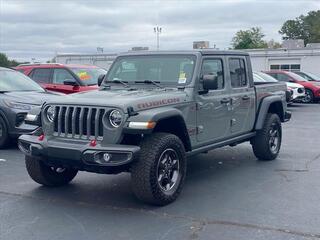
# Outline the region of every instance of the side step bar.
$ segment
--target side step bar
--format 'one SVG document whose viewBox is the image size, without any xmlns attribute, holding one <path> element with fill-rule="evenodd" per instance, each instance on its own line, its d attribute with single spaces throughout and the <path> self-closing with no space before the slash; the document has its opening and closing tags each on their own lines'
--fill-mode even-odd
<svg viewBox="0 0 320 240">
<path fill-rule="evenodd" d="M 225 146 L 239 142 L 244 142 L 242 141 L 248 140 L 256 135 L 256 132 L 252 132 L 242 135 L 229 139 L 222 141 L 220 141 L 216 143 L 212 143 L 212 144 L 197 148 L 189 152 L 187 152 L 187 156 L 190 156 L 204 152 L 217 148 Z"/>
</svg>

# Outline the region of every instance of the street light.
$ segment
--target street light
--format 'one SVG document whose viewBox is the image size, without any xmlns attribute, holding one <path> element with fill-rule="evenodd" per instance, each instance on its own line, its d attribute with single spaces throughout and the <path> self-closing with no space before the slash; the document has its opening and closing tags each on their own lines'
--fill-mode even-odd
<svg viewBox="0 0 320 240">
<path fill-rule="evenodd" d="M 154 28 L 154 33 L 156 34 L 157 40 L 157 50 L 159 50 L 160 44 L 160 39 L 159 39 L 162 29 L 161 27 L 157 26 L 155 27 Z"/>
</svg>

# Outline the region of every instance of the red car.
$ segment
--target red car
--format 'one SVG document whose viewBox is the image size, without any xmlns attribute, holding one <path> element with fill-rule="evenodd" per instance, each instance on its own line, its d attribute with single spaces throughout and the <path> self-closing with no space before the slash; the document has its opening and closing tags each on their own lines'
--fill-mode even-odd
<svg viewBox="0 0 320 240">
<path fill-rule="evenodd" d="M 279 81 L 288 82 L 292 82 L 297 83 L 305 87 L 305 97 L 302 101 L 306 103 L 311 103 L 316 101 L 320 99 L 320 84 L 319 82 L 309 81 L 304 78 L 293 72 L 284 71 L 278 70 L 274 70 L 270 71 L 266 71 L 264 72 L 275 78 Z"/>
<path fill-rule="evenodd" d="M 16 67 L 15 69 L 23 73 L 31 78 L 38 83 L 44 88 L 48 90 L 60 92 L 67 94 L 85 91 L 94 90 L 98 88 L 97 84 L 99 76 L 106 74 L 107 71 L 101 68 L 95 66 L 87 65 L 63 64 L 56 63 L 52 64 L 23 64 Z"/>
</svg>

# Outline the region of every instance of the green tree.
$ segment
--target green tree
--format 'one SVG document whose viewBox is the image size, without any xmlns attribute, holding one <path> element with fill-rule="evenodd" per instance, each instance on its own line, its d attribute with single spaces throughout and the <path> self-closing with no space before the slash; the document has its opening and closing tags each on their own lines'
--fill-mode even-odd
<svg viewBox="0 0 320 240">
<path fill-rule="evenodd" d="M 7 54 L 1 53 L 0 54 L 0 67 L 14 67 L 20 64 L 18 63 L 20 62 L 18 62 L 14 60 L 9 60 L 7 56 L 5 55 Z"/>
<path fill-rule="evenodd" d="M 253 27 L 253 28 L 246 30 L 241 30 L 236 33 L 232 40 L 232 45 L 234 49 L 248 49 L 265 48 L 267 47 L 267 43 L 263 39 L 264 35 L 259 27 Z"/>
<path fill-rule="evenodd" d="M 0 66 L 3 67 L 9 67 L 10 64 L 8 59 L 6 55 L 7 54 L 0 53 Z"/>
<path fill-rule="evenodd" d="M 306 16 L 302 15 L 293 20 L 287 20 L 282 26 L 279 32 L 284 40 L 289 39 L 303 39 L 305 43 L 305 44 L 313 42 L 320 42 L 320 10 L 316 11 L 310 11 Z"/>
</svg>

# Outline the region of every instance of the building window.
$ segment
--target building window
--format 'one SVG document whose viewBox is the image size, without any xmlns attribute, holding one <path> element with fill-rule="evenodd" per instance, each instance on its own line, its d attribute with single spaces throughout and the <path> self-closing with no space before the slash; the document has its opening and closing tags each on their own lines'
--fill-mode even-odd
<svg viewBox="0 0 320 240">
<path fill-rule="evenodd" d="M 299 64 L 272 64 L 274 65 L 270 65 L 270 70 L 276 70 L 293 71 L 300 71 L 301 67 L 301 65 Z"/>
<path fill-rule="evenodd" d="M 279 70 L 280 69 L 280 65 L 270 65 L 270 70 Z"/>
</svg>

